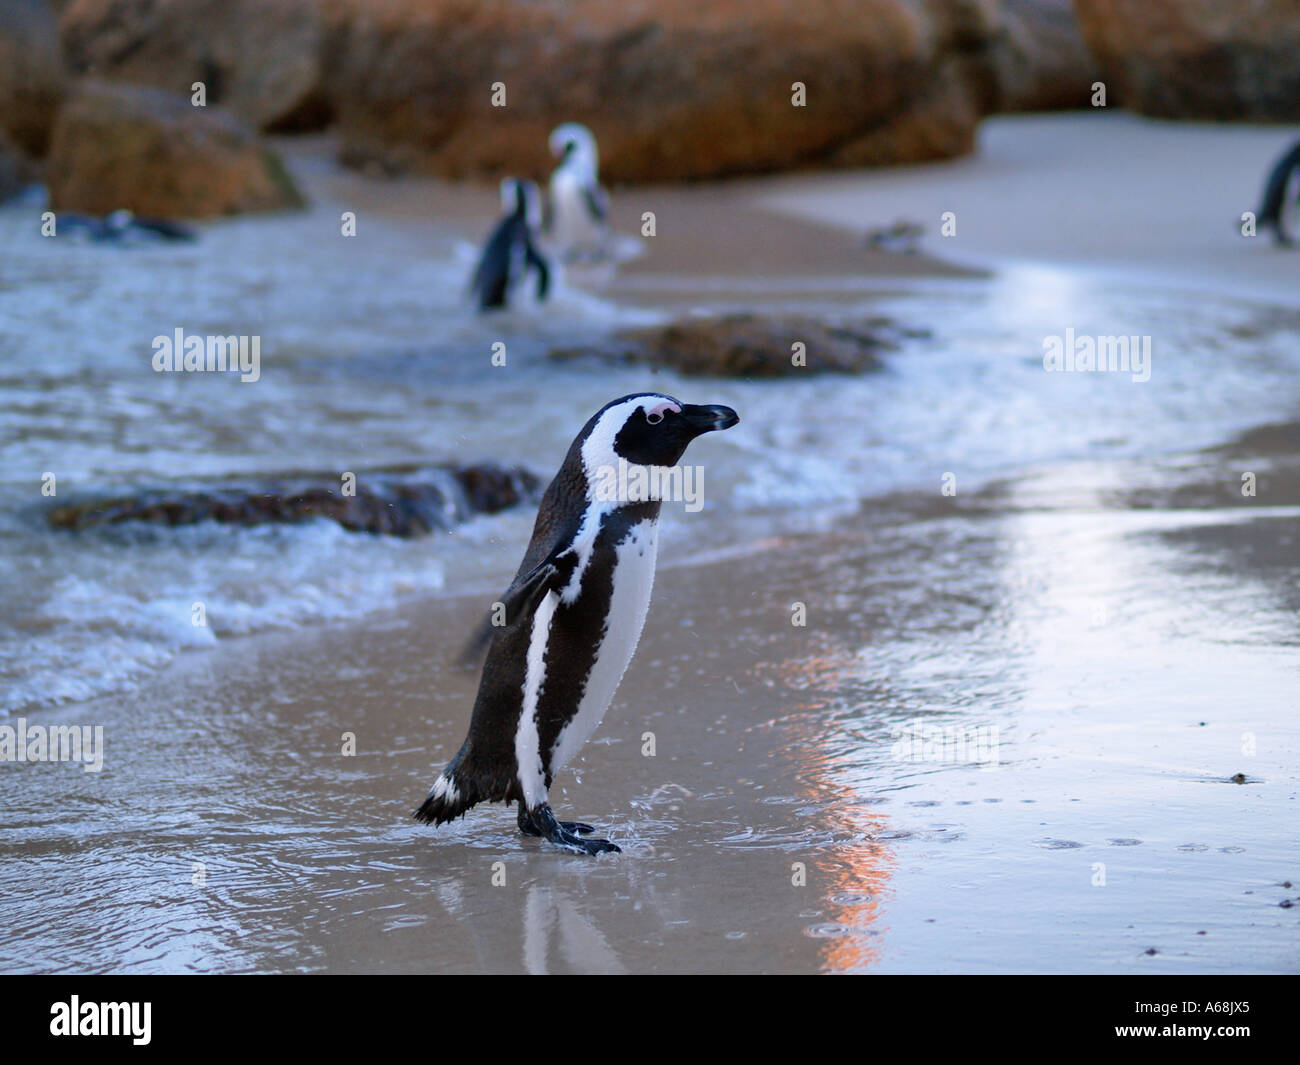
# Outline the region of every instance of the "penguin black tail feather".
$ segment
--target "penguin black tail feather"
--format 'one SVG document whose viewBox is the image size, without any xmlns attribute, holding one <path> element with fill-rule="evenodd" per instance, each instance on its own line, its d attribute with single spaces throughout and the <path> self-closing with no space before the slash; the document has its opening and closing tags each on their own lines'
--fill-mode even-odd
<svg viewBox="0 0 1300 1065">
<path fill-rule="evenodd" d="M 479 801 L 476 789 L 468 788 L 459 783 L 454 775 L 450 775 L 445 770 L 437 779 L 429 794 L 419 808 L 413 814 L 415 819 L 422 822 L 438 825 L 458 818 Z"/>
</svg>

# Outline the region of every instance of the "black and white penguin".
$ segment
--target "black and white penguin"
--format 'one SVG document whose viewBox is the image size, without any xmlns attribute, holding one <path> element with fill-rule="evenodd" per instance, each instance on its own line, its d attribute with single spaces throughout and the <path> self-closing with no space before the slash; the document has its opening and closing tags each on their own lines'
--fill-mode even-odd
<svg viewBox="0 0 1300 1065">
<path fill-rule="evenodd" d="M 503 600 L 505 625 L 483 626 L 478 639 L 489 644 L 467 738 L 414 815 L 418 820 L 439 824 L 454 819 L 479 802 L 518 802 L 518 824 L 523 834 L 542 837 L 569 850 L 592 855 L 621 849 L 605 839 L 581 839 L 595 830 L 587 824 L 557 821 L 548 803 L 548 788 L 599 725 L 638 643 L 649 605 L 656 563 L 660 499 L 619 499 L 607 489 L 612 470 L 675 466 L 696 436 L 734 426 L 740 419 L 729 407 L 688 405 L 664 394 L 642 393 L 611 401 L 589 420 L 573 442 L 560 469 L 545 492 L 526 554 Z"/>
<path fill-rule="evenodd" d="M 536 235 L 540 220 L 540 197 L 537 187 L 533 182 L 507 178 L 501 185 L 502 206 L 504 213 L 485 244 L 471 280 L 471 293 L 481 311 L 507 307 L 513 289 L 522 281 L 530 269 L 537 272 L 536 296 L 539 302 L 546 300 L 550 282 L 550 269 L 546 259 L 537 248 Z"/>
<path fill-rule="evenodd" d="M 1279 160 L 1271 171 L 1265 187 L 1263 203 L 1257 214 L 1258 227 L 1272 226 L 1275 242 L 1279 244 L 1291 244 L 1300 234 L 1300 143 L 1297 143 Z"/>
<path fill-rule="evenodd" d="M 549 143 L 551 153 L 561 161 L 550 177 L 549 194 L 548 235 L 558 254 L 567 259 L 604 257 L 608 250 L 607 212 L 608 198 L 598 181 L 598 154 L 594 137 L 586 126 L 570 122 L 559 126 L 550 134 Z"/>
</svg>

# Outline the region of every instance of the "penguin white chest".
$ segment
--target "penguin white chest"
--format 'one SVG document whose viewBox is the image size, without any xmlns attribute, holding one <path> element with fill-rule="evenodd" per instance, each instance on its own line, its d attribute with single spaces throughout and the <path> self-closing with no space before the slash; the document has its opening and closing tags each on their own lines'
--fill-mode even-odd
<svg viewBox="0 0 1300 1065">
<path fill-rule="evenodd" d="M 551 769 L 553 774 L 569 763 L 600 723 L 638 644 L 647 614 L 653 586 L 657 556 L 658 520 L 645 520 L 631 527 L 615 548 L 615 562 L 612 575 L 612 589 L 605 628 L 577 710 L 558 735 L 551 753 Z"/>
<path fill-rule="evenodd" d="M 600 234 L 599 221 L 592 217 L 587 201 L 588 187 L 579 176 L 566 170 L 560 170 L 553 175 L 550 186 L 553 215 L 553 233 L 555 239 L 564 249 L 593 239 Z"/>
</svg>

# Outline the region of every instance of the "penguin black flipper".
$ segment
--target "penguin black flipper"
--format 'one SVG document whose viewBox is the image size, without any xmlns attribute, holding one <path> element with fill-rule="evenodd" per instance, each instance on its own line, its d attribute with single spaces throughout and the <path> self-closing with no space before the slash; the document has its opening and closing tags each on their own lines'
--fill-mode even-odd
<svg viewBox="0 0 1300 1065">
<path fill-rule="evenodd" d="M 607 221 L 608 205 L 608 199 L 602 187 L 596 186 L 594 187 L 587 187 L 582 190 L 584 200 L 588 209 L 593 217 L 603 224 Z"/>
<path fill-rule="evenodd" d="M 536 297 L 539 303 L 545 301 L 549 292 L 550 278 L 550 269 L 545 257 L 540 253 L 530 239 L 527 243 L 525 249 L 526 265 L 536 270 L 538 275 Z"/>
<path fill-rule="evenodd" d="M 558 592 L 568 580 L 576 560 L 568 549 L 558 549 L 528 572 L 514 581 L 500 600 L 505 616 L 503 625 L 494 625 L 491 615 L 483 620 L 463 649 L 460 659 L 462 665 L 471 666 L 476 664 L 495 631 L 514 626 L 521 619 L 531 616 L 537 604 L 546 593 L 553 590 Z M 566 564 L 565 555 L 570 556 Z"/>
</svg>

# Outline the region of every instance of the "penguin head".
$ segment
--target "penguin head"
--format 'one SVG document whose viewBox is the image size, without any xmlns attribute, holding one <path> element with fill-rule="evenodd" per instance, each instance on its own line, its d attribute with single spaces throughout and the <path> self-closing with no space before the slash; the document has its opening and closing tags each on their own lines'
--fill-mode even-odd
<svg viewBox="0 0 1300 1065">
<path fill-rule="evenodd" d="M 598 171 L 598 156 L 595 138 L 589 129 L 580 123 L 568 122 L 555 128 L 549 136 L 549 145 L 552 155 L 561 160 L 562 165 L 578 167 L 588 173 L 593 181 Z"/>
<path fill-rule="evenodd" d="M 608 404 L 590 420 L 578 440 L 584 471 L 590 484 L 599 470 L 617 466 L 620 461 L 639 466 L 673 466 L 678 463 L 691 441 L 704 433 L 727 429 L 738 423 L 739 418 L 735 411 L 726 406 L 685 404 L 670 396 L 654 393 L 642 393 L 623 397 Z"/>
</svg>

